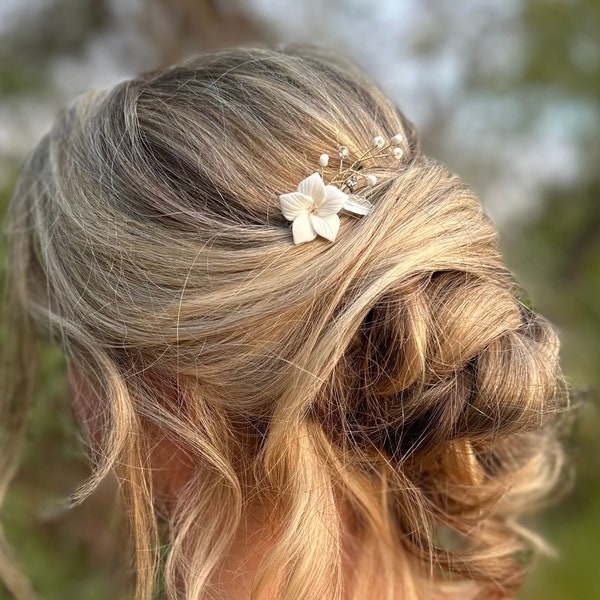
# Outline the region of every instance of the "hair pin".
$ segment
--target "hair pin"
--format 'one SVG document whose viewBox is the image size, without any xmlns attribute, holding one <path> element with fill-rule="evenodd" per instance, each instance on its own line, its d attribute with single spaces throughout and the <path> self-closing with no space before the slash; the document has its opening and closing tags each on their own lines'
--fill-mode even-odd
<svg viewBox="0 0 600 600">
<path fill-rule="evenodd" d="M 367 159 L 376 159 L 390 156 L 400 160 L 404 154 L 400 145 L 403 140 L 402 134 L 396 134 L 388 142 L 381 136 L 374 137 L 371 146 L 353 157 L 347 146 L 339 146 L 337 154 L 339 165 L 332 178 L 325 182 L 325 170 L 330 166 L 331 158 L 327 153 L 321 154 L 318 160 L 320 171 L 313 173 L 299 183 L 295 192 L 280 194 L 279 199 L 282 212 L 286 219 L 292 222 L 293 239 L 295 244 L 311 241 L 318 235 L 334 242 L 340 226 L 339 212 L 343 211 L 351 215 L 366 216 L 374 206 L 366 197 L 352 193 L 362 179 L 368 188 L 377 184 L 377 177 L 372 174 L 365 174 L 359 169 L 361 162 Z M 349 193 L 342 191 L 344 187 L 348 189 Z"/>
</svg>

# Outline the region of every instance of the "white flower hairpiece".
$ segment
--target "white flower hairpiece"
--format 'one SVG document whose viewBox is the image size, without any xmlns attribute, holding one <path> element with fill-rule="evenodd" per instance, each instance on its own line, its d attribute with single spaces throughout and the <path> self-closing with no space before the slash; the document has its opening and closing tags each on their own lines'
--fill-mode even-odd
<svg viewBox="0 0 600 600">
<path fill-rule="evenodd" d="M 364 197 L 342 191 L 337 185 L 345 186 L 352 192 L 362 177 L 367 186 L 372 187 L 377 183 L 377 176 L 370 174 L 365 174 L 357 169 L 362 160 L 390 156 L 399 159 L 404 155 L 400 145 L 403 140 L 402 134 L 395 134 L 387 145 L 383 136 L 376 136 L 373 140 L 373 145 L 363 152 L 348 166 L 344 168 L 344 161 L 350 157 L 350 152 L 347 146 L 338 147 L 339 167 L 334 177 L 326 184 L 323 177 L 325 168 L 329 165 L 330 158 L 328 154 L 321 154 L 318 160 L 321 172 L 315 172 L 300 182 L 295 192 L 283 194 L 279 196 L 282 213 L 287 220 L 292 221 L 293 243 L 298 244 L 313 240 L 319 235 L 331 241 L 335 241 L 340 225 L 338 213 L 342 210 L 352 215 L 364 216 L 370 212 L 374 205 Z"/>
</svg>

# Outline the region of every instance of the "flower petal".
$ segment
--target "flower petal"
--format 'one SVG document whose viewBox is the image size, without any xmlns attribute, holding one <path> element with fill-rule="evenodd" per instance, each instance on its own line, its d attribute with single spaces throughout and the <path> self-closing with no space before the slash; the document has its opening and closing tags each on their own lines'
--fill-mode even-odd
<svg viewBox="0 0 600 600">
<path fill-rule="evenodd" d="M 312 214 L 308 214 L 308 217 L 314 231 L 319 235 L 331 241 L 334 241 L 340 226 L 340 220 L 338 215 L 334 214 L 323 217 L 319 215 Z"/>
<path fill-rule="evenodd" d="M 325 188 L 326 197 L 324 201 L 318 209 L 318 216 L 329 216 L 337 213 L 348 199 L 348 195 L 335 186 L 331 185 L 327 185 Z"/>
<path fill-rule="evenodd" d="M 296 191 L 312 198 L 316 207 L 319 207 L 325 199 L 326 194 L 325 191 L 325 186 L 321 176 L 317 171 L 300 182 Z"/>
<path fill-rule="evenodd" d="M 309 212 L 302 212 L 294 219 L 292 227 L 294 243 L 298 244 L 316 239 L 317 233 L 313 228 L 309 219 Z"/>
<path fill-rule="evenodd" d="M 298 192 L 293 192 L 291 193 L 283 194 L 279 196 L 281 209 L 286 219 L 291 221 L 302 213 L 313 207 L 314 203 L 311 197 Z"/>
</svg>

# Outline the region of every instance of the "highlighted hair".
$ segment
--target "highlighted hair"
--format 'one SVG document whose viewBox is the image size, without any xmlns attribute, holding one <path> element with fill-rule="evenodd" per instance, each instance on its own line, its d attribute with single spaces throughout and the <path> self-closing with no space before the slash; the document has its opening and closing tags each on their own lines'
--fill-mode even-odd
<svg viewBox="0 0 600 600">
<path fill-rule="evenodd" d="M 114 469 L 124 492 L 137 566 L 137 600 L 151 600 L 161 566 L 156 492 L 149 458 L 157 438 L 166 438 L 189 456 L 190 472 L 169 512 L 169 547 L 163 567 L 166 597 L 211 598 L 211 577 L 226 556 L 238 528 L 257 506 L 269 512 L 274 538 L 255 580 L 253 598 L 268 590 L 287 600 L 355 598 L 416 599 L 467 586 L 477 598 L 501 598 L 516 592 L 525 573 L 520 558 L 533 539 L 515 520 L 545 497 L 558 481 L 563 456 L 554 431 L 555 416 L 568 402 L 558 363 L 558 341 L 553 327 L 523 304 L 500 255 L 496 230 L 470 188 L 420 150 L 413 127 L 370 80 L 354 66 L 315 48 L 289 47 L 279 51 L 253 48 L 219 51 L 81 97 L 63 113 L 29 159 L 11 203 L 9 287 L 13 296 L 14 386 L 1 400 L 10 419 L 1 424 L 15 436 L 3 439 L 2 493 L 11 477 L 26 419 L 31 376 L 27 348 L 32 324 L 62 346 L 70 364 L 93 388 L 101 435 L 92 446 L 95 472 L 80 494 L 84 498 L 107 472 Z M 369 197 L 375 208 L 364 218 L 343 217 L 335 243 L 321 239 L 295 247 L 277 198 L 306 176 L 321 153 L 335 147 L 362 148 L 378 131 L 387 136 L 400 132 L 407 141 L 401 168 L 393 158 L 368 167 L 378 177 Z M 30 597 L 6 549 L 1 574 L 17 597 Z M 344 579 L 342 565 L 352 556 L 353 580 Z"/>
</svg>

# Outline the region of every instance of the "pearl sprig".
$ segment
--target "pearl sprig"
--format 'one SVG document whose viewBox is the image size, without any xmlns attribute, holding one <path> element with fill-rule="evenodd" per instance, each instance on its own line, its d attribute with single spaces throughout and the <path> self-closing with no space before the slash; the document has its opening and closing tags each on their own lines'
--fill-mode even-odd
<svg viewBox="0 0 600 600">
<path fill-rule="evenodd" d="M 374 186 L 377 182 L 377 176 L 370 174 L 365 174 L 357 169 L 361 162 L 367 159 L 373 159 L 385 157 L 392 157 L 400 161 L 404 154 L 400 146 L 404 140 L 402 134 L 398 133 L 391 137 L 387 144 L 384 137 L 380 135 L 375 136 L 370 147 L 358 154 L 348 166 L 344 166 L 344 161 L 350 160 L 351 152 L 347 146 L 339 146 L 337 154 L 339 158 L 339 164 L 338 171 L 332 179 L 328 181 L 328 185 L 345 186 L 352 191 L 357 185 L 361 177 L 364 180 L 367 186 Z M 318 158 L 318 163 L 321 168 L 321 175 L 324 180 L 324 169 L 329 166 L 330 158 L 328 154 L 324 153 Z"/>
</svg>

